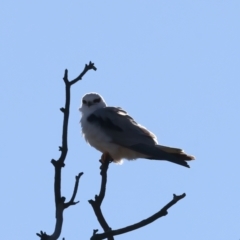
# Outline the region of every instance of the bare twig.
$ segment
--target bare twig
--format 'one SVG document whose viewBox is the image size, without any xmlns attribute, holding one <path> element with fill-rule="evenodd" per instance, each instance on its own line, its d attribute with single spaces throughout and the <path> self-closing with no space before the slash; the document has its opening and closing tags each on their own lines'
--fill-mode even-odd
<svg viewBox="0 0 240 240">
<path fill-rule="evenodd" d="M 184 192 L 183 194 L 178 196 L 174 194 L 173 197 L 174 198 L 159 211 L 153 215 L 148 218 L 141 221 L 137 223 L 120 229 L 114 230 L 110 230 L 110 231 L 99 234 L 95 233 L 92 237 L 91 240 L 100 240 L 108 238 L 110 236 L 114 236 L 126 233 L 137 229 L 147 225 L 151 223 L 159 218 L 167 215 L 168 214 L 167 210 L 170 208 L 180 200 L 184 198 L 186 195 Z"/>
<path fill-rule="evenodd" d="M 112 160 L 109 155 L 107 158 L 104 162 L 102 162 L 101 168 L 100 166 L 101 171 L 100 173 L 102 177 L 101 186 L 100 190 L 99 195 L 95 195 L 95 200 L 89 200 L 89 204 L 90 203 L 99 222 L 105 233 L 110 232 L 111 230 L 102 213 L 101 209 L 101 205 L 103 200 L 105 196 L 106 187 L 107 179 L 107 172 L 109 165 L 112 161 Z M 108 236 L 108 240 L 114 240 L 113 235 L 109 234 Z M 94 236 L 98 235 L 96 234 L 97 230 L 94 230 Z"/>
<path fill-rule="evenodd" d="M 77 81 L 81 80 L 83 76 L 84 76 L 87 71 L 92 69 L 92 70 L 96 71 L 98 69 L 93 65 L 95 64 L 90 61 L 89 64 L 85 64 L 85 67 L 81 74 L 76 78 L 74 80 L 70 81 L 71 86 L 72 85 L 76 83 Z"/>
<path fill-rule="evenodd" d="M 74 205 L 78 203 L 80 201 L 74 202 L 74 198 L 75 199 L 77 193 L 79 181 L 81 176 L 83 175 L 83 172 L 79 173 L 76 177 L 76 179 L 73 193 L 71 198 L 70 201 L 64 204 L 64 209 L 72 205 Z"/>
<path fill-rule="evenodd" d="M 65 165 L 65 160 L 67 155 L 68 149 L 68 141 L 67 143 L 68 129 L 69 114 L 70 104 L 70 90 L 71 86 L 81 79 L 85 75 L 88 70 L 96 70 L 96 68 L 92 62 L 89 62 L 89 64 L 86 64 L 82 72 L 78 77 L 71 81 L 68 80 L 68 71 L 66 68 L 63 79 L 65 84 L 65 92 L 66 96 L 65 107 L 59 110 L 64 114 L 63 118 L 62 139 L 62 146 L 59 147 L 61 154 L 57 161 L 53 159 L 51 162 L 55 169 L 54 189 L 55 197 L 56 219 L 55 229 L 52 235 L 48 235 L 44 232 L 37 233 L 41 240 L 53 240 L 58 239 L 61 233 L 63 221 L 63 210 L 70 206 L 79 203 L 74 201 L 76 196 L 80 177 L 81 177 L 83 173 L 79 173 L 76 177 L 75 185 L 73 193 L 71 198 L 69 202 L 65 203 L 65 198 L 61 194 L 61 170 Z"/>
</svg>

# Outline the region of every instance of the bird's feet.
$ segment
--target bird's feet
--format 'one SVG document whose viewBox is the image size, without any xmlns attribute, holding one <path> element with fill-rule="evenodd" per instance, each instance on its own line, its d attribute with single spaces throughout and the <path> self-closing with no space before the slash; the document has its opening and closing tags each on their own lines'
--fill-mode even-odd
<svg viewBox="0 0 240 240">
<path fill-rule="evenodd" d="M 112 162 L 113 160 L 109 153 L 108 152 L 104 152 L 101 157 L 100 162 L 103 164 L 107 162 L 108 160 L 108 162 Z"/>
</svg>

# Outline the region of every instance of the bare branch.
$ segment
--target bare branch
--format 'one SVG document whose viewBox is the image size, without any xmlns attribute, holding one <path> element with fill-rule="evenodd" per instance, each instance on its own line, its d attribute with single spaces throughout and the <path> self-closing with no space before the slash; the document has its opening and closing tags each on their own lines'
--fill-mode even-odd
<svg viewBox="0 0 240 240">
<path fill-rule="evenodd" d="M 100 192 L 99 191 L 98 200 L 100 207 L 105 196 L 107 180 L 107 172 L 109 165 L 112 161 L 112 160 L 109 155 L 108 157 L 107 155 L 108 159 L 106 159 L 106 161 L 102 163 L 100 159 L 100 162 L 103 164 L 100 166 L 101 172 L 100 170 L 100 174 L 102 177 Z"/>
<path fill-rule="evenodd" d="M 93 65 L 95 64 L 90 61 L 89 64 L 86 64 L 84 69 L 83 71 L 78 77 L 71 81 L 70 82 L 71 85 L 75 84 L 76 82 L 82 79 L 82 78 L 88 70 L 92 70 L 96 71 L 98 69 Z"/>
<path fill-rule="evenodd" d="M 44 232 L 41 231 L 39 235 L 37 232 L 37 236 L 39 236 L 41 240 L 57 240 L 59 237 L 61 233 L 63 221 L 63 213 L 64 207 L 63 202 L 64 204 L 64 198 L 62 198 L 62 203 L 59 204 L 56 209 L 56 219 L 55 228 L 53 234 L 49 235 L 48 235 Z"/>
<path fill-rule="evenodd" d="M 70 207 L 68 206 L 74 205 L 78 203 L 79 203 L 79 201 L 75 202 L 74 202 L 77 192 L 80 178 L 83 174 L 83 172 L 79 173 L 75 178 L 76 178 L 75 183 L 73 194 L 69 202 L 68 202 L 64 204 L 64 209 Z"/>
<path fill-rule="evenodd" d="M 81 79 L 85 75 L 87 71 L 92 69 L 96 71 L 96 68 L 92 62 L 89 62 L 89 64 L 86 64 L 84 69 L 80 75 L 75 79 L 71 81 L 68 80 L 68 69 L 65 70 L 63 79 L 65 84 L 65 92 L 66 98 L 65 103 L 65 107 L 60 108 L 60 110 L 63 114 L 62 142 L 62 146 L 59 146 L 59 151 L 61 151 L 61 155 L 57 161 L 53 159 L 51 162 L 55 168 L 54 189 L 55 200 L 56 218 L 56 222 L 54 231 L 52 235 L 48 235 L 44 232 L 37 233 L 41 240 L 54 240 L 58 239 L 61 233 L 63 222 L 63 210 L 70 206 L 76 204 L 79 202 L 74 202 L 77 192 L 79 180 L 83 173 L 79 173 L 76 179 L 73 194 L 69 202 L 64 204 L 66 198 L 61 195 L 61 170 L 65 165 L 64 163 L 67 155 L 68 149 L 68 143 L 67 139 L 68 133 L 69 111 L 70 107 L 70 90 L 71 86 Z"/>
<path fill-rule="evenodd" d="M 99 222 L 105 233 L 106 233 L 112 230 L 111 229 L 105 219 L 102 213 L 101 208 L 101 204 L 105 196 L 106 187 L 107 179 L 107 172 L 109 165 L 112 161 L 112 160 L 109 155 L 102 163 L 101 168 L 100 166 L 101 171 L 100 173 L 102 177 L 101 186 L 99 194 L 95 196 L 95 200 L 89 200 L 89 204 L 90 203 Z M 108 238 L 110 240 L 114 240 L 113 235 L 112 237 L 109 233 Z M 96 234 L 97 230 L 94 230 L 94 236 L 98 235 Z"/>
<path fill-rule="evenodd" d="M 180 200 L 184 198 L 186 195 L 184 192 L 183 194 L 178 196 L 174 194 L 173 197 L 174 198 L 159 211 L 153 215 L 148 218 L 141 221 L 137 223 L 120 229 L 108 231 L 101 234 L 96 234 L 92 236 L 91 240 L 100 240 L 108 238 L 110 236 L 114 236 L 126 233 L 137 229 L 145 226 L 160 218 L 161 217 L 165 216 L 169 213 L 166 211 Z"/>
</svg>

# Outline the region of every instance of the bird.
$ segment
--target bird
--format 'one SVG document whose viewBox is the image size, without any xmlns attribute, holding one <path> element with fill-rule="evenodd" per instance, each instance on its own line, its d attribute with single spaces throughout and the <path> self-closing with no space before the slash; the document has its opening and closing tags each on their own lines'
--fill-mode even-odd
<svg viewBox="0 0 240 240">
<path fill-rule="evenodd" d="M 183 149 L 160 145 L 158 144 L 157 137 L 145 127 L 137 123 L 126 111 L 119 107 L 112 107 L 107 105 L 104 99 L 100 94 L 92 92 L 93 93 L 88 93 L 83 96 L 79 110 L 82 115 L 80 121 L 83 136 L 90 145 L 102 153 L 101 161 L 103 162 L 106 160 L 107 156 L 111 158 L 113 162 L 121 164 L 123 159 L 132 160 L 141 158 L 149 160 L 164 160 L 186 167 L 190 167 L 187 162 L 195 159 L 194 156 L 186 154 Z"/>
</svg>

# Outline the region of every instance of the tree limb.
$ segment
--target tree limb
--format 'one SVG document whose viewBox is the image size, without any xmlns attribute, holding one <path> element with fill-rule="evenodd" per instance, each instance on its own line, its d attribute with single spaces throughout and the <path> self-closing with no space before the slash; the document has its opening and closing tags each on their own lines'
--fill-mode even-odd
<svg viewBox="0 0 240 240">
<path fill-rule="evenodd" d="M 108 154 L 107 157 L 103 162 L 102 160 L 102 164 L 100 168 L 101 169 L 100 173 L 102 177 L 101 186 L 100 190 L 99 195 L 95 195 L 95 200 L 89 200 L 89 204 L 90 203 L 99 222 L 105 233 L 110 232 L 111 230 L 102 213 L 101 209 L 101 205 L 103 200 L 105 196 L 107 179 L 107 172 L 109 165 L 112 161 L 112 160 Z M 114 240 L 113 236 L 110 233 L 108 236 L 108 240 Z M 96 234 L 96 232 L 99 230 L 94 230 L 93 233 L 94 237 Z"/>
<path fill-rule="evenodd" d="M 80 178 L 83 174 L 83 172 L 80 173 L 75 177 L 76 179 L 73 193 L 71 199 L 69 200 L 70 201 L 64 204 L 64 209 L 68 208 L 69 206 L 77 204 L 79 201 L 75 202 L 74 201 L 75 198 L 77 193 L 79 182 Z"/>
<path fill-rule="evenodd" d="M 74 201 L 76 196 L 80 177 L 81 177 L 83 173 L 79 173 L 76 178 L 74 189 L 72 196 L 69 202 L 65 203 L 65 198 L 61 194 L 61 170 L 65 165 L 65 160 L 67 155 L 68 149 L 68 141 L 67 143 L 68 129 L 69 114 L 70 104 L 70 90 L 71 86 L 81 79 L 86 74 L 88 70 L 97 70 L 93 63 L 89 61 L 89 64 L 86 64 L 82 72 L 78 77 L 71 81 L 68 80 L 68 71 L 66 68 L 63 79 L 65 84 L 65 92 L 66 98 L 65 103 L 65 107 L 60 109 L 61 112 L 63 112 L 63 117 L 62 140 L 62 146 L 59 147 L 59 151 L 61 151 L 61 155 L 57 161 L 52 159 L 51 163 L 52 163 L 55 169 L 54 185 L 54 189 L 56 216 L 56 222 L 54 231 L 52 235 L 48 235 L 44 232 L 37 233 L 41 240 L 54 240 L 58 239 L 61 233 L 63 222 L 63 210 L 70 206 L 79 203 Z"/>
<path fill-rule="evenodd" d="M 174 194 L 173 195 L 173 199 L 167 204 L 159 211 L 153 215 L 148 218 L 141 221 L 137 223 L 120 229 L 114 230 L 110 230 L 110 231 L 99 234 L 95 233 L 91 238 L 91 240 L 100 240 L 108 238 L 110 236 L 114 236 L 126 233 L 137 229 L 145 226 L 151 223 L 159 218 L 167 215 L 169 213 L 166 211 L 170 208 L 180 200 L 184 198 L 186 195 L 184 192 L 183 194 L 178 196 Z"/>
</svg>

